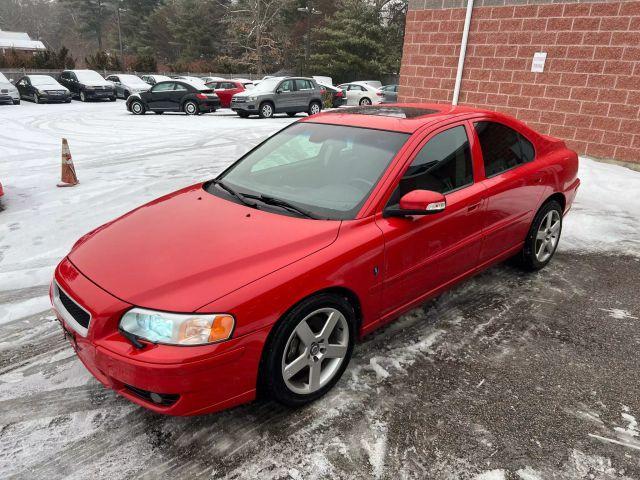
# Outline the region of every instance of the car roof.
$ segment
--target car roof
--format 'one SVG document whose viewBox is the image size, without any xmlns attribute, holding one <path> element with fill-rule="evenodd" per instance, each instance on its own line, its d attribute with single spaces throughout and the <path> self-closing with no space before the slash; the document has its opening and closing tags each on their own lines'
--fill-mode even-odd
<svg viewBox="0 0 640 480">
<path fill-rule="evenodd" d="M 438 123 L 445 120 L 471 113 L 495 113 L 490 111 L 461 106 L 453 106 L 445 104 L 429 104 L 415 103 L 413 104 L 389 104 L 365 107 L 343 108 L 304 118 L 299 121 L 317 123 L 351 126 L 408 133 L 413 133 L 422 126 L 432 123 Z"/>
</svg>

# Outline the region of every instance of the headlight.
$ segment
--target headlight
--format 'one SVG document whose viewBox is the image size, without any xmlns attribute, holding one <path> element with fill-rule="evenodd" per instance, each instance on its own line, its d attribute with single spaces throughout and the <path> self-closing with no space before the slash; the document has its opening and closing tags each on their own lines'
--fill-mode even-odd
<svg viewBox="0 0 640 480">
<path fill-rule="evenodd" d="M 91 86 L 85 86 L 85 88 L 84 86 L 85 90 L 95 90 L 95 87 Z"/>
<path fill-rule="evenodd" d="M 233 316 L 226 314 L 178 314 L 148 310 L 134 307 L 123 315 L 120 322 L 120 329 L 150 342 L 175 345 L 200 345 L 227 340 L 232 334 L 235 323 Z"/>
<path fill-rule="evenodd" d="M 247 99 L 247 101 L 252 102 L 254 102 L 258 100 L 258 97 L 256 96 L 248 96 Z"/>
</svg>

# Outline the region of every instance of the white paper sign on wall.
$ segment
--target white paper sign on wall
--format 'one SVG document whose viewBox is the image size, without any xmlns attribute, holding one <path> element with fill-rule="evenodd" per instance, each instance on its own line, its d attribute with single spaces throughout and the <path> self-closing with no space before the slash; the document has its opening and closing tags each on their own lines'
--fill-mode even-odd
<svg viewBox="0 0 640 480">
<path fill-rule="evenodd" d="M 539 73 L 544 71 L 544 67 L 547 55 L 547 52 L 535 52 L 533 58 L 531 68 L 531 72 Z"/>
</svg>

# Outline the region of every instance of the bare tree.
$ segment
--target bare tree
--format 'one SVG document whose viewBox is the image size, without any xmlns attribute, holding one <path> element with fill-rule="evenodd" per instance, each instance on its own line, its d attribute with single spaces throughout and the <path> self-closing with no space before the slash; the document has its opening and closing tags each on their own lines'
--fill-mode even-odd
<svg viewBox="0 0 640 480">
<path fill-rule="evenodd" d="M 255 62 L 257 75 L 262 75 L 264 71 L 264 58 L 267 53 L 272 54 L 277 48 L 277 42 L 272 35 L 272 28 L 284 8 L 292 2 L 292 0 L 241 0 L 230 4 L 219 2 L 227 11 L 230 25 L 236 32 L 238 45 L 248 53 Z"/>
</svg>

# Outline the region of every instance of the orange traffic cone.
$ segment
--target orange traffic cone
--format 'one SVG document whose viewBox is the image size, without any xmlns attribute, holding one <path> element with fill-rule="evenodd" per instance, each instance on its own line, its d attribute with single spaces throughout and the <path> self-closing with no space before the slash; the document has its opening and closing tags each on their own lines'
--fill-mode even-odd
<svg viewBox="0 0 640 480">
<path fill-rule="evenodd" d="M 65 187 L 78 185 L 79 181 L 77 178 L 74 166 L 70 152 L 68 144 L 67 139 L 63 138 L 62 141 L 62 153 L 61 157 L 62 161 L 61 168 L 61 182 L 56 185 L 59 187 Z"/>
</svg>

